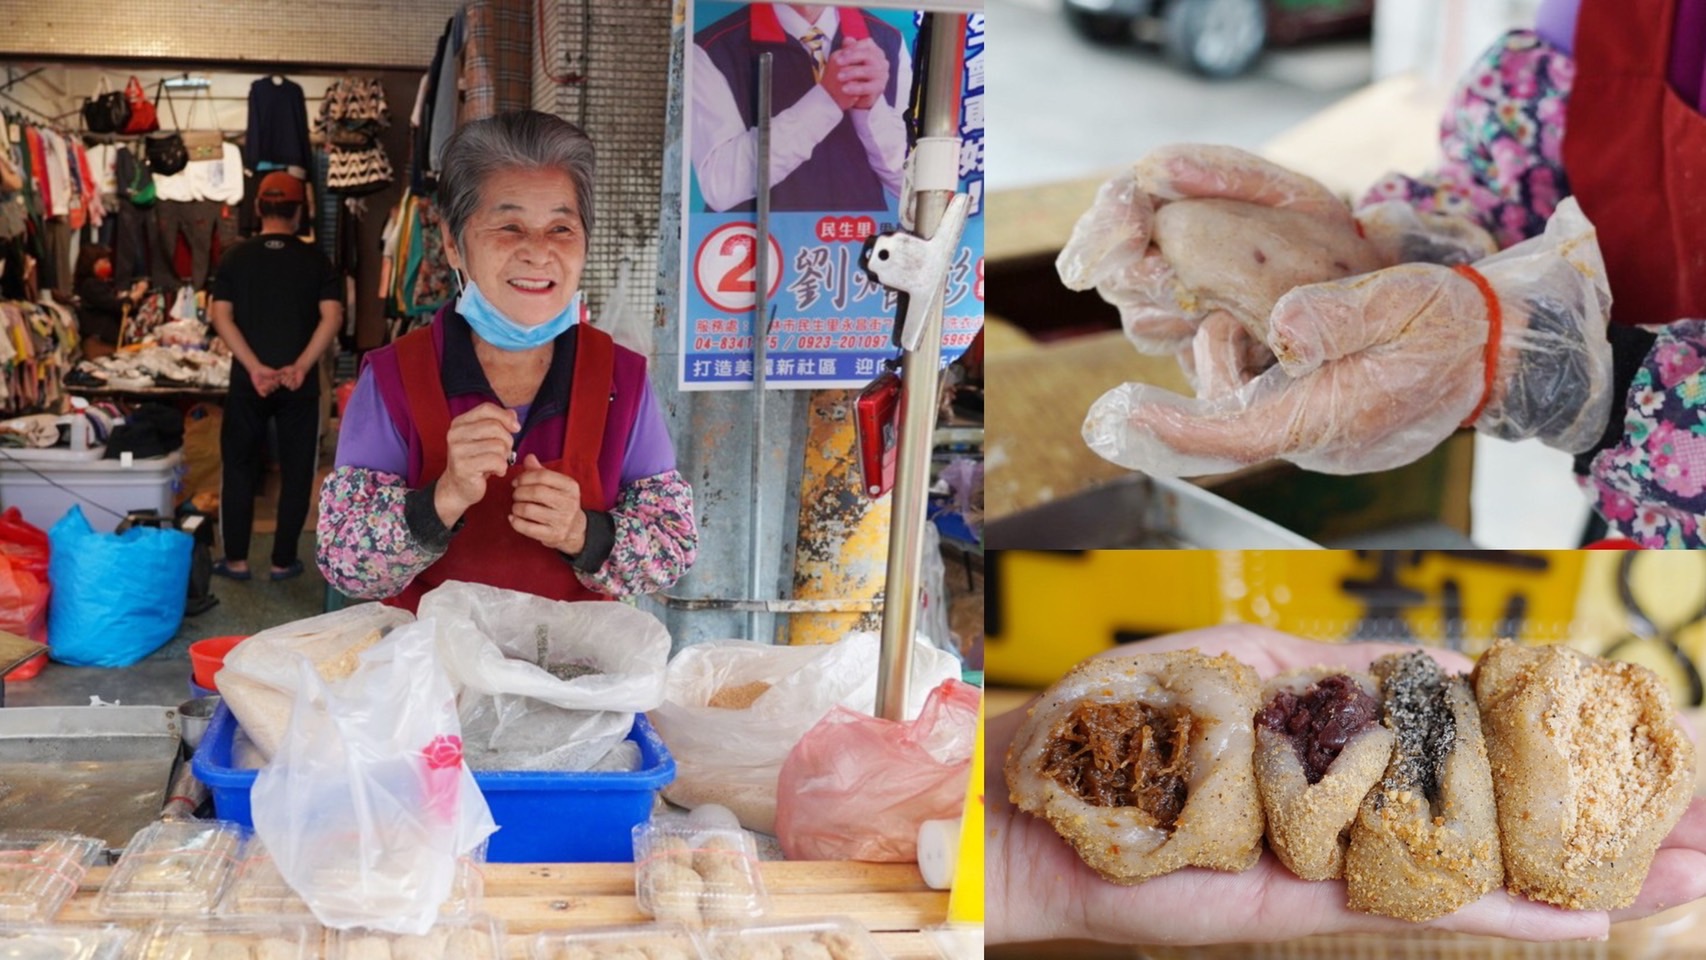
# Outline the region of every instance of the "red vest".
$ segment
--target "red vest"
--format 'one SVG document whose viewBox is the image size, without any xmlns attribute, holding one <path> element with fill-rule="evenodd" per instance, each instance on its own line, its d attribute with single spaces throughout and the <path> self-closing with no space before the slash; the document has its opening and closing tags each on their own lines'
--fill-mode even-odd
<svg viewBox="0 0 1706 960">
<path fill-rule="evenodd" d="M 418 575 L 401 594 L 383 602 L 415 611 L 424 593 L 449 579 L 477 582 L 565 601 L 610 599 L 583 586 L 565 556 L 515 531 L 508 520 L 512 502 L 512 482 L 523 470 L 518 463 L 503 477 L 490 478 L 484 498 L 467 511 L 463 528 L 455 535 L 446 554 Z M 584 323 L 579 330 L 562 457 L 545 465 L 578 481 L 584 510 L 609 510 L 614 492 L 604 490 L 598 467 L 614 374 L 614 343 L 608 335 Z M 409 408 L 422 445 L 422 485 L 441 476 L 447 464 L 447 434 L 452 417 L 442 383 L 438 351 L 429 326 L 400 338 L 394 345 Z"/>
<path fill-rule="evenodd" d="M 1577 69 L 1567 108 L 1563 156 L 1573 194 L 1598 232 L 1613 297 L 1613 320 L 1626 324 L 1658 324 L 1706 316 L 1706 119 L 1677 96 L 1666 81 L 1677 0 L 1582 0 L 1573 44 Z"/>
</svg>

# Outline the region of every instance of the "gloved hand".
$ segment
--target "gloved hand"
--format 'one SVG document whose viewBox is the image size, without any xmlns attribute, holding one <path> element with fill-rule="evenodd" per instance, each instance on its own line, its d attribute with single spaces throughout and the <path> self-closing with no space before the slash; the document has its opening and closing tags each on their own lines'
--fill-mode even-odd
<svg viewBox="0 0 1706 960">
<path fill-rule="evenodd" d="M 1128 336 L 1141 352 L 1163 354 L 1187 348 L 1205 317 L 1220 309 L 1239 321 L 1259 344 L 1267 340 L 1266 321 L 1278 299 L 1296 286 L 1353 276 L 1415 258 L 1464 263 L 1493 252 L 1492 240 L 1482 230 L 1457 218 L 1416 215 L 1402 204 L 1359 221 L 1341 201 L 1318 182 L 1235 148 L 1209 145 L 1174 145 L 1151 152 L 1130 170 L 1103 185 L 1056 261 L 1065 286 L 1078 290 L 1094 288 L 1119 310 Z"/>
<path fill-rule="evenodd" d="M 1487 373 L 1490 308 L 1475 280 L 1448 267 L 1408 263 L 1347 280 L 1306 286 L 1281 297 L 1269 319 L 1267 343 L 1278 364 L 1230 390 L 1249 367 L 1234 340 L 1221 349 L 1197 352 L 1198 376 L 1221 391 L 1195 400 L 1147 385 L 1128 384 L 1111 390 L 1094 404 L 1082 430 L 1087 444 L 1108 460 L 1156 475 L 1189 476 L 1222 472 L 1277 457 L 1320 472 L 1346 474 L 1389 469 L 1420 458 L 1472 416 L 1477 430 L 1511 440 L 1535 436 L 1570 453 L 1585 449 L 1600 435 L 1609 412 L 1612 361 L 1604 333 L 1611 300 L 1593 230 L 1572 199 L 1559 206 L 1545 233 L 1476 264 L 1495 296 L 1502 320 L 1492 378 Z"/>
</svg>

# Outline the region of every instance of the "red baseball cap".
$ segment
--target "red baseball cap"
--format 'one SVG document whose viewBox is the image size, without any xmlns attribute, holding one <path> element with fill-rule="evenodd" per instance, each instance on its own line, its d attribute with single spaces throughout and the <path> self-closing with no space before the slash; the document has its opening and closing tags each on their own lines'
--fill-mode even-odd
<svg viewBox="0 0 1706 960">
<path fill-rule="evenodd" d="M 305 202 L 305 189 L 302 181 L 283 170 L 267 173 L 261 180 L 257 195 L 259 200 L 273 202 Z"/>
</svg>

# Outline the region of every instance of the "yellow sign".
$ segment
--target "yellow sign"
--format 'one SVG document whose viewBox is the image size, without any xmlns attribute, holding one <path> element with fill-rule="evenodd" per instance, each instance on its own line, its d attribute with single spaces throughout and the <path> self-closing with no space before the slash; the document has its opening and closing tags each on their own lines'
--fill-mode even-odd
<svg viewBox="0 0 1706 960">
<path fill-rule="evenodd" d="M 1011 551 L 990 554 L 993 604 L 986 613 L 986 674 L 994 684 L 1044 686 L 1080 660 L 1128 641 L 1223 623 L 1250 622 L 1317 640 L 1418 641 L 1477 653 L 1499 635 L 1539 642 L 1569 640 L 1586 554 L 1574 551 L 1125 551 L 1058 553 Z"/>
<path fill-rule="evenodd" d="M 978 723 L 970 772 L 970 781 L 961 824 L 962 830 L 955 873 L 950 894 L 948 918 L 951 923 L 969 923 L 982 924 L 984 920 L 984 828 L 985 820 L 983 704 L 980 699 Z"/>
</svg>

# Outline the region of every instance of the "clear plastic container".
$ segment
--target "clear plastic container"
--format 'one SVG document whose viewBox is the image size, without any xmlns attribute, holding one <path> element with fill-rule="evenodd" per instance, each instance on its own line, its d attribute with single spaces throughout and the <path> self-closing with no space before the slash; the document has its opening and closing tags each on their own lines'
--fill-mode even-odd
<svg viewBox="0 0 1706 960">
<path fill-rule="evenodd" d="M 222 917 L 245 916 L 312 916 L 308 906 L 296 892 L 290 888 L 260 838 L 254 837 L 245 847 L 243 859 L 217 908 L 217 914 Z M 449 898 L 440 906 L 440 915 L 447 917 L 468 916 L 478 911 L 483 900 L 484 879 L 480 864 L 467 856 L 460 860 Z"/>
<path fill-rule="evenodd" d="M 0 924 L 44 924 L 52 920 L 66 901 L 75 893 L 87 871 L 102 855 L 105 845 L 101 840 L 63 831 L 29 830 L 0 830 Z"/>
<path fill-rule="evenodd" d="M 139 917 L 204 916 L 212 913 L 237 865 L 247 833 L 243 827 L 227 822 L 163 821 L 146 826 L 134 836 L 100 892 L 95 912 L 108 917 Z"/>
<path fill-rule="evenodd" d="M 423 935 L 407 935 L 357 929 L 336 931 L 327 960 L 501 960 L 505 957 L 503 929 L 499 921 L 487 914 L 469 917 L 445 919 Z"/>
<path fill-rule="evenodd" d="M 324 934 L 323 929 L 312 923 L 282 919 L 245 918 L 237 920 L 198 919 L 194 920 L 165 921 L 153 927 L 143 956 L 147 960 L 319 960 Z"/>
<path fill-rule="evenodd" d="M 684 927 L 665 924 L 581 929 L 569 931 L 542 932 L 534 935 L 527 943 L 527 960 L 702 960 L 705 955 L 696 936 Z"/>
<path fill-rule="evenodd" d="M 984 928 L 982 924 L 964 923 L 948 923 L 925 928 L 924 932 L 943 960 L 981 960 L 984 955 Z"/>
<path fill-rule="evenodd" d="M 666 816 L 633 828 L 636 894 L 639 910 L 661 922 L 696 928 L 701 926 L 742 923 L 761 917 L 769 905 L 758 866 L 759 860 L 755 838 L 744 829 L 702 826 L 680 816 Z"/>
<path fill-rule="evenodd" d="M 858 960 L 888 960 L 867 929 L 855 919 L 842 917 L 775 924 L 713 928 L 704 934 L 706 953 L 710 960 Z"/>
<path fill-rule="evenodd" d="M 128 950 L 137 937 L 133 931 L 119 927 L 76 927 L 21 926 L 17 927 L 0 927 L 0 957 L 16 957 L 31 960 L 121 960 L 129 956 Z"/>
</svg>

